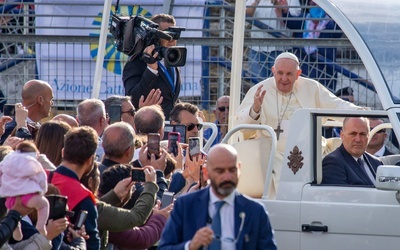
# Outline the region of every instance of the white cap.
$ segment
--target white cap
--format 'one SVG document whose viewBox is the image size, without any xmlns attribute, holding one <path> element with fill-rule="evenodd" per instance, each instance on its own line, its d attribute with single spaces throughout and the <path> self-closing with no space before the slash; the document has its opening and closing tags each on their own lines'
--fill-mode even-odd
<svg viewBox="0 0 400 250">
<path fill-rule="evenodd" d="M 275 63 L 280 59 L 290 59 L 294 61 L 299 65 L 299 61 L 296 55 L 292 53 L 288 52 L 284 52 L 280 54 L 276 57 L 275 62 Z"/>
</svg>

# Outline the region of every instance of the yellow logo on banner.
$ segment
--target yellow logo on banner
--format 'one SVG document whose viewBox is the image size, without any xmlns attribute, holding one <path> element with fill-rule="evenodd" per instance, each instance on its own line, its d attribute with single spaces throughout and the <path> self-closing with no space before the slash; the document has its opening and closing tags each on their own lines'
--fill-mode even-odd
<svg viewBox="0 0 400 250">
<path fill-rule="evenodd" d="M 128 56 L 118 51 L 113 43 L 106 43 L 106 51 L 104 59 L 103 68 L 107 69 L 107 70 L 116 74 L 122 75 L 122 71 L 125 63 L 128 59 Z M 151 18 L 151 13 L 144 9 L 139 6 L 135 5 L 136 6 L 119 6 L 119 12 L 122 16 L 141 15 L 147 18 Z M 95 59 L 97 58 L 98 50 L 98 43 L 90 43 L 90 53 L 92 58 Z M 101 26 L 102 18 L 102 13 L 101 11 L 94 20 L 92 24 L 95 26 Z M 99 36 L 99 33 L 90 33 L 90 36 Z M 112 36 L 109 33 L 108 36 Z"/>
</svg>

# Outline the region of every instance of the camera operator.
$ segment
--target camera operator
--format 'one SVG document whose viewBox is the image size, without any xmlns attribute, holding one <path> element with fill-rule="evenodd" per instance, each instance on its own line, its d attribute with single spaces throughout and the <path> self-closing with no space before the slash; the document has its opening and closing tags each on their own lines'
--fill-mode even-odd
<svg viewBox="0 0 400 250">
<path fill-rule="evenodd" d="M 171 110 L 179 95 L 181 82 L 179 69 L 175 67 L 166 67 L 164 64 L 164 60 L 146 64 L 141 55 L 135 57 L 133 61 L 128 61 L 125 66 L 123 72 L 123 81 L 126 95 L 130 95 L 132 98 L 132 102 L 135 107 L 139 107 L 139 101 L 142 95 L 145 99 L 152 89 L 157 89 L 161 90 L 161 96 L 163 99 L 161 104 L 164 113 L 167 119 Z M 151 20 L 159 25 L 159 30 L 166 30 L 171 26 L 176 26 L 175 18 L 173 16 L 165 14 L 156 14 Z M 150 45 L 144 49 L 143 54 L 146 56 L 156 58 L 158 54 L 158 52 L 153 53 L 156 45 Z M 169 47 L 176 46 L 176 40 L 172 40 L 170 41 L 160 38 L 160 45 L 164 47 Z"/>
</svg>

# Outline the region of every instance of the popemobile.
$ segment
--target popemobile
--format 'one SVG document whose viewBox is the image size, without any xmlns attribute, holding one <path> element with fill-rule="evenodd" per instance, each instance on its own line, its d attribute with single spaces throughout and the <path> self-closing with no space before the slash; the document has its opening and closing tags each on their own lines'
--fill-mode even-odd
<svg viewBox="0 0 400 250">
<path fill-rule="evenodd" d="M 238 190 L 257 199 L 264 204 L 269 214 L 279 249 L 297 250 L 339 250 L 375 250 L 379 249 L 392 250 L 400 250 L 400 167 L 394 166 L 400 159 L 400 155 L 386 156 L 380 158 L 385 165 L 379 166 L 376 175 L 375 186 L 327 185 L 322 184 L 322 158 L 342 144 L 340 138 L 332 138 L 326 139 L 322 137 L 323 127 L 340 127 L 344 117 L 358 117 L 389 118 L 390 122 L 379 125 L 371 131 L 371 136 L 383 128 L 391 128 L 400 139 L 400 51 L 399 47 L 400 35 L 400 1 L 396 0 L 379 1 L 367 0 L 315 0 L 315 2 L 329 14 L 341 28 L 359 54 L 370 76 L 383 107 L 381 111 L 365 110 L 350 111 L 314 109 L 301 109 L 295 112 L 291 119 L 286 147 L 283 160 L 279 186 L 274 197 L 268 197 L 276 148 L 276 136 L 273 128 L 261 125 L 239 125 L 230 130 L 222 142 L 227 142 L 235 133 L 243 129 L 264 129 L 270 133 L 271 139 L 244 140 L 233 144 L 239 151 L 239 159 L 242 163 L 242 174 L 238 186 Z"/>
</svg>

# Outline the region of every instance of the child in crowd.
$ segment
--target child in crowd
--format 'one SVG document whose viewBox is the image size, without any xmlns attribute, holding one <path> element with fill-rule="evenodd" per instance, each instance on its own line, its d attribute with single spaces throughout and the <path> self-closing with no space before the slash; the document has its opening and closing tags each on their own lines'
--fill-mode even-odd
<svg viewBox="0 0 400 250">
<path fill-rule="evenodd" d="M 6 206 L 9 210 L 14 205 L 16 197 L 21 196 L 22 203 L 27 207 L 36 209 L 38 217 L 36 228 L 44 236 L 47 234 L 46 229 L 46 224 L 49 213 L 49 204 L 47 200 L 44 196 L 47 190 L 47 179 L 46 174 L 41 164 L 37 159 L 39 153 L 34 143 L 28 141 L 24 141 L 17 146 L 15 152 L 8 154 L 0 164 L 0 197 L 6 197 Z M 22 238 L 21 226 L 20 223 L 13 233 L 13 238 L 19 242 Z"/>
</svg>

